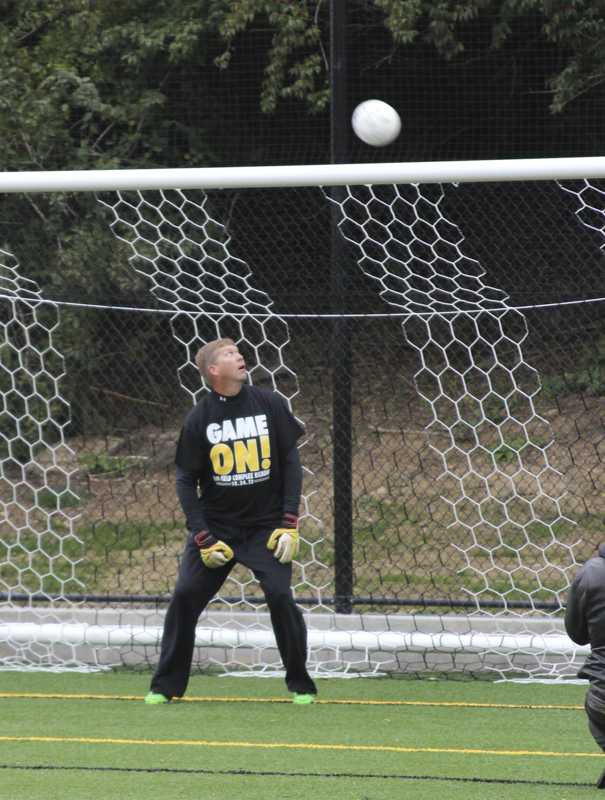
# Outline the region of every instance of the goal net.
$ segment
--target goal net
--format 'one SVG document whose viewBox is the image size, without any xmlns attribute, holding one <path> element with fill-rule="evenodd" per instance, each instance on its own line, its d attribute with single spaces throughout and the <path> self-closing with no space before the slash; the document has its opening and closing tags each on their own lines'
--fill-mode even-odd
<svg viewBox="0 0 605 800">
<path fill-rule="evenodd" d="M 0 378 L 0 665 L 8 669 L 88 669 L 117 665 L 150 666 L 157 660 L 164 613 L 186 533 L 174 490 L 173 449 L 183 415 L 206 391 L 192 360 L 198 347 L 215 337 L 233 337 L 246 357 L 251 382 L 280 391 L 307 430 L 300 449 L 305 475 L 301 515 L 302 545 L 292 584 L 309 626 L 309 664 L 316 675 L 392 672 L 492 674 L 539 679 L 573 677 L 585 652 L 567 639 L 561 622 L 566 590 L 579 564 L 595 552 L 603 518 L 605 354 L 602 285 L 605 190 L 597 179 L 576 178 L 604 172 L 599 159 L 577 159 L 572 176 L 564 163 L 526 162 L 526 174 L 507 174 L 506 162 L 462 167 L 428 164 L 426 178 L 405 175 L 404 165 L 357 166 L 122 173 L 11 176 L 7 206 L 29 231 L 12 243 L 5 225 L 0 256 L 1 361 Z M 237 566 L 197 626 L 196 667 L 274 674 L 281 666 L 260 588 L 246 570 Z M 54 247 L 38 230 L 46 207 L 59 202 L 78 205 L 95 263 L 77 265 L 93 287 L 74 293 L 67 268 L 74 265 L 68 230 Z M 103 272 L 112 273 L 112 295 L 104 293 Z"/>
</svg>

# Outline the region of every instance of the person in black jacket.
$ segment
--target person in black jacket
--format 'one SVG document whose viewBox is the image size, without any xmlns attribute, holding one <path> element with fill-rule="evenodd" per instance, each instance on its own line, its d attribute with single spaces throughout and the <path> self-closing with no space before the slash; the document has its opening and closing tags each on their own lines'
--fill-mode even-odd
<svg viewBox="0 0 605 800">
<path fill-rule="evenodd" d="M 259 581 L 265 595 L 277 644 L 285 669 L 285 682 L 297 704 L 308 704 L 314 701 L 317 689 L 306 668 L 307 634 L 304 619 L 291 593 L 292 560 L 298 553 L 299 537 L 297 527 L 303 476 L 296 443 L 303 431 L 280 394 L 248 385 L 245 361 L 232 339 L 218 339 L 203 346 L 196 355 L 196 365 L 212 390 L 187 414 L 178 442 L 176 454 L 176 488 L 189 531 L 176 585 L 165 619 L 160 658 L 145 701 L 150 704 L 162 704 L 185 693 L 190 673 L 198 618 L 238 561 L 248 567 Z"/>
<path fill-rule="evenodd" d="M 601 544 L 597 556 L 589 559 L 579 570 L 569 590 L 565 616 L 565 627 L 569 637 L 577 644 L 582 645 L 590 644 L 591 652 L 578 673 L 578 677 L 586 679 L 590 682 L 585 701 L 589 729 L 597 744 L 605 751 L 605 544 Z M 605 788 L 605 770 L 596 784 L 601 788 Z"/>
</svg>

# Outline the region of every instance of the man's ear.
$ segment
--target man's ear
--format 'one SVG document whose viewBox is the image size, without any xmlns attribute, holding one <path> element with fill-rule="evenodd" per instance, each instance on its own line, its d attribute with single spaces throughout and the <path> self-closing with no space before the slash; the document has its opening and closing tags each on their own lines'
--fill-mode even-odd
<svg viewBox="0 0 605 800">
<path fill-rule="evenodd" d="M 605 543 L 604 543 L 599 546 L 598 551 L 599 556 L 605 558 Z"/>
</svg>

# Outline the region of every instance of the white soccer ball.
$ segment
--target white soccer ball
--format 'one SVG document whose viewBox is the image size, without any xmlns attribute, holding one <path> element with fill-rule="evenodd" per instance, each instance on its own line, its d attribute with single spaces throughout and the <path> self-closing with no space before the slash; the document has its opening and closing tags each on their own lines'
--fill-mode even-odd
<svg viewBox="0 0 605 800">
<path fill-rule="evenodd" d="M 400 133 L 401 127 L 401 121 L 398 113 L 392 106 L 378 99 L 369 99 L 359 104 L 352 113 L 352 126 L 355 133 L 360 139 L 369 145 L 376 147 L 386 146 L 394 141 Z"/>
</svg>

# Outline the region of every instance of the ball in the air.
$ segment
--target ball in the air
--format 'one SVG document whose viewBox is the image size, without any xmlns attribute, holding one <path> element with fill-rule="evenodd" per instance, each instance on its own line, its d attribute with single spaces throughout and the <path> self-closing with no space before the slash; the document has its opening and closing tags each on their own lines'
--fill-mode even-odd
<svg viewBox="0 0 605 800">
<path fill-rule="evenodd" d="M 369 145 L 376 147 L 386 146 L 394 141 L 400 133 L 401 127 L 401 121 L 398 113 L 392 106 L 378 99 L 369 99 L 359 104 L 352 113 L 352 126 L 355 133 L 360 139 Z"/>
</svg>

